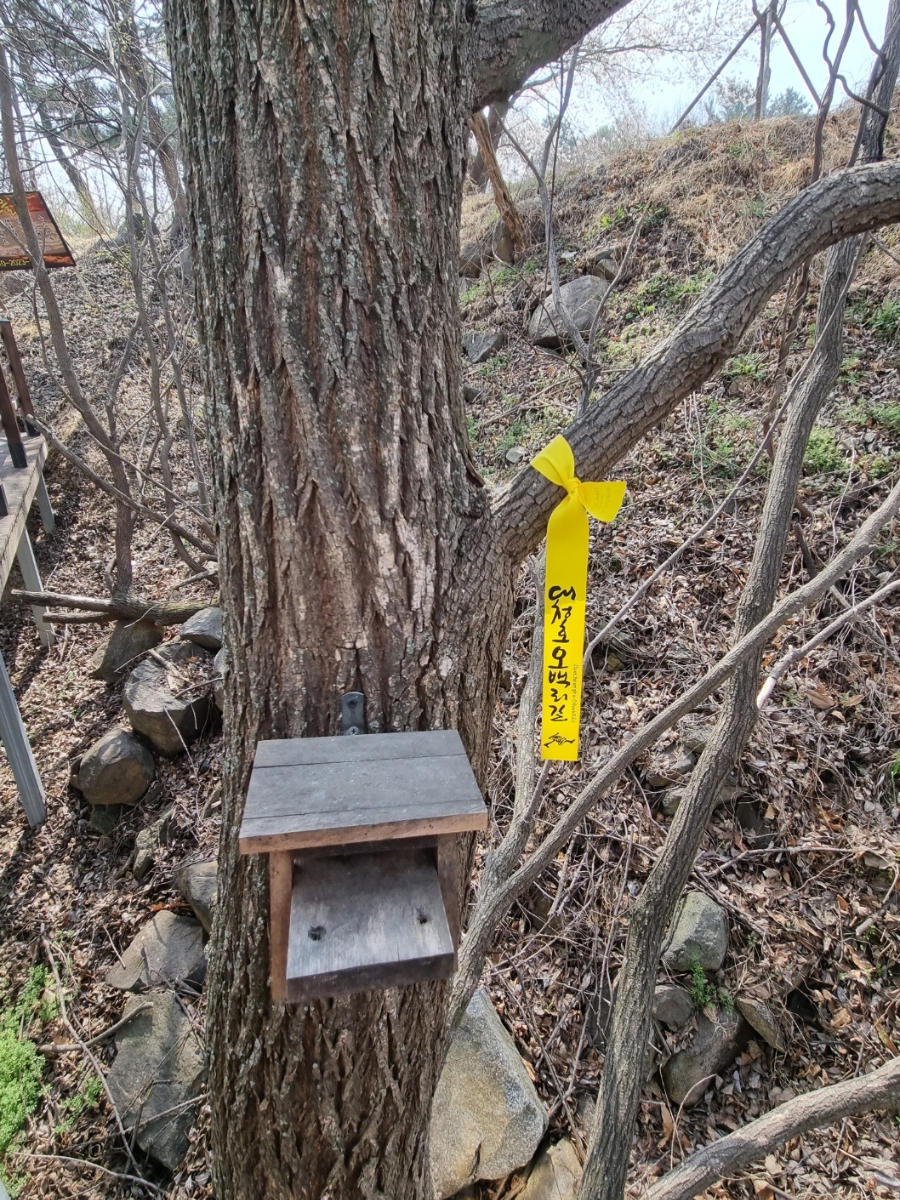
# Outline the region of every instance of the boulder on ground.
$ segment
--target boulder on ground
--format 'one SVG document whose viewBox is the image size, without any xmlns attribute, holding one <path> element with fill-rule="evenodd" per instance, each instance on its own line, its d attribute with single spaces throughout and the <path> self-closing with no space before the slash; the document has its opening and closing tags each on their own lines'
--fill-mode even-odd
<svg viewBox="0 0 900 1200">
<path fill-rule="evenodd" d="M 512 1040 L 499 1019 L 486 993 L 480 989 L 473 997 L 454 1036 L 433 1101 L 430 1137 L 430 1167 L 436 1200 L 445 1200 L 476 1180 L 497 1180 L 530 1162 L 546 1130 L 549 1119 Z"/>
<path fill-rule="evenodd" d="M 121 961 L 108 972 L 105 981 L 108 986 L 131 991 L 147 990 L 159 986 L 186 983 L 201 987 L 205 979 L 206 967 L 202 926 L 195 920 L 164 910 L 156 914 L 140 929 L 121 957 Z"/>
<path fill-rule="evenodd" d="M 119 805 L 96 805 L 91 808 L 90 824 L 92 828 L 103 837 L 108 836 L 117 823 L 122 814 L 123 810 Z"/>
<path fill-rule="evenodd" d="M 159 818 L 149 826 L 138 833 L 135 842 L 135 855 L 132 870 L 135 879 L 140 882 L 147 876 L 154 863 L 156 852 L 161 845 L 165 845 L 168 839 L 169 827 L 175 812 L 175 807 L 171 806 L 163 812 Z"/>
<path fill-rule="evenodd" d="M 560 290 L 561 307 L 568 312 L 576 329 L 583 334 L 589 333 L 596 312 L 609 287 L 608 281 L 587 274 L 562 286 Z M 535 345 L 553 348 L 557 348 L 567 344 L 569 340 L 565 323 L 553 297 L 548 297 L 532 314 L 528 329 L 528 336 Z"/>
<path fill-rule="evenodd" d="M 137 666 L 127 678 L 124 691 L 124 708 L 133 728 L 147 737 L 159 751 L 170 756 L 176 755 L 201 733 L 210 716 L 211 706 L 208 686 L 192 674 L 192 666 L 198 665 L 208 672 L 213 658 L 208 652 L 188 641 L 170 643 Z"/>
<path fill-rule="evenodd" d="M 503 333 L 470 332 L 463 335 L 463 350 L 471 364 L 481 364 L 497 353 L 504 347 L 505 339 Z"/>
<path fill-rule="evenodd" d="M 116 623 L 110 636 L 94 653 L 91 663 L 91 677 L 114 683 L 120 681 L 124 669 L 133 665 L 134 660 L 160 643 L 163 637 L 163 630 L 151 620 L 121 621 Z"/>
<path fill-rule="evenodd" d="M 143 997 L 128 997 L 124 1012 L 125 1016 L 149 1002 L 153 1008 L 136 1014 L 115 1036 L 117 1055 L 107 1075 L 107 1084 L 125 1129 L 133 1134 L 140 1149 L 169 1171 L 175 1171 L 189 1148 L 188 1133 L 196 1118 L 197 1108 L 191 1103 L 199 1096 L 205 1075 L 204 1058 L 190 1020 L 173 991 L 157 991 Z"/>
<path fill-rule="evenodd" d="M 703 1012 L 698 1016 L 696 1030 L 689 1045 L 672 1056 L 661 1069 L 669 1099 L 676 1105 L 686 1104 L 690 1106 L 700 1100 L 712 1078 L 732 1062 L 747 1040 L 749 1028 L 737 1013 L 730 1011 L 720 1011 L 713 1020 Z"/>
<path fill-rule="evenodd" d="M 461 248 L 459 270 L 460 275 L 467 278 L 476 278 L 481 273 L 483 252 L 481 245 L 476 240 L 466 244 Z"/>
<path fill-rule="evenodd" d="M 696 967 L 706 970 L 718 970 L 724 962 L 728 941 L 728 928 L 725 913 L 714 901 L 701 892 L 694 891 L 687 894 L 679 907 L 663 953 L 663 964 L 672 971 L 689 971 Z"/>
<path fill-rule="evenodd" d="M 82 757 L 78 775 L 78 784 L 86 800 L 93 805 L 135 805 L 147 791 L 155 776 L 155 764 L 151 752 L 123 728 L 114 728 L 92 745 Z"/>
<path fill-rule="evenodd" d="M 766 1002 L 748 995 L 737 999 L 736 1004 L 738 1010 L 752 1028 L 768 1045 L 777 1050 L 782 1051 L 786 1048 L 785 1041 L 780 1025 L 774 1013 Z"/>
<path fill-rule="evenodd" d="M 654 993 L 653 1008 L 653 1015 L 655 1019 L 672 1030 L 678 1030 L 687 1025 L 693 1015 L 694 1007 L 690 993 L 685 989 L 673 984 L 663 984 L 657 986 Z"/>
<path fill-rule="evenodd" d="M 519 1194 L 519 1200 L 576 1200 L 583 1169 L 573 1143 L 566 1138 L 544 1151 L 536 1159 L 524 1188 Z"/>
<path fill-rule="evenodd" d="M 203 862 L 189 865 L 178 870 L 175 875 L 175 884 L 193 910 L 206 932 L 210 934 L 213 913 L 217 897 L 217 860 Z"/>
<path fill-rule="evenodd" d="M 688 724 L 681 731 L 681 744 L 686 752 L 698 756 L 704 752 L 713 732 L 713 726 L 708 724 Z"/>
<path fill-rule="evenodd" d="M 646 786 L 655 789 L 664 788 L 682 781 L 693 769 L 696 760 L 691 754 L 675 752 L 657 756 L 652 759 L 643 773 L 644 782 Z"/>
<path fill-rule="evenodd" d="M 201 610 L 193 615 L 181 625 L 178 636 L 183 640 L 189 641 L 211 651 L 219 651 L 223 644 L 223 625 L 221 609 L 217 606 L 211 606 Z"/>
</svg>

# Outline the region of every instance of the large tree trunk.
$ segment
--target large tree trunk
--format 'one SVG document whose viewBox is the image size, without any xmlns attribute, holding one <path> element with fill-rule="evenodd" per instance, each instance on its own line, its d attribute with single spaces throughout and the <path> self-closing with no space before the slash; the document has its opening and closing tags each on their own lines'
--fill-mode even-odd
<svg viewBox="0 0 900 1200">
<path fill-rule="evenodd" d="M 469 462 L 461 394 L 457 301 L 459 212 L 469 108 L 455 2 L 399 6 L 387 0 L 357 5 L 242 8 L 239 33 L 226 4 L 169 0 L 170 36 L 183 136 L 198 148 L 187 173 L 202 338 L 207 356 L 226 642 L 232 647 L 218 912 L 210 974 L 208 1022 L 216 1193 L 235 1200 L 283 1197 L 422 1197 L 426 1123 L 442 1055 L 445 987 L 433 984 L 291 1008 L 269 1001 L 266 875 L 260 863 L 237 856 L 236 836 L 253 749 L 260 738 L 334 733 L 341 692 L 363 690 L 369 717 L 383 732 L 458 726 L 478 769 L 485 761 L 492 700 L 511 611 L 511 574 L 490 562 L 485 491 Z"/>
</svg>

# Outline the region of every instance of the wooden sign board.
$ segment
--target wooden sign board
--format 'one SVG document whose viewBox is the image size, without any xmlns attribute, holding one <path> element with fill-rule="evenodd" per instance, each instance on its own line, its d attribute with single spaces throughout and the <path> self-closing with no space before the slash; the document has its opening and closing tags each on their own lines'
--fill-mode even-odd
<svg viewBox="0 0 900 1200">
<path fill-rule="evenodd" d="M 44 264 L 47 268 L 75 267 L 75 260 L 40 192 L 28 192 L 26 196 L 27 206 L 41 246 Z M 11 194 L 0 194 L 0 270 L 31 270 L 31 260 L 27 253 L 24 232 L 18 219 Z"/>
</svg>

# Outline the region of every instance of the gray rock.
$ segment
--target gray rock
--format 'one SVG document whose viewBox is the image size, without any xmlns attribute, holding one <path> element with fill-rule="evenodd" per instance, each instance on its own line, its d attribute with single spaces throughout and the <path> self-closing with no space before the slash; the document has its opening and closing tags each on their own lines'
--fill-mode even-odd
<svg viewBox="0 0 900 1200">
<path fill-rule="evenodd" d="M 93 805 L 135 805 L 147 791 L 155 776 L 155 764 L 152 754 L 126 730 L 115 727 L 90 747 L 82 757 L 78 775 L 79 786 L 86 800 Z"/>
<path fill-rule="evenodd" d="M 203 609 L 193 615 L 181 625 L 178 635 L 182 640 L 186 640 L 211 651 L 217 651 L 223 647 L 223 625 L 221 609 L 215 605 Z"/>
<path fill-rule="evenodd" d="M 473 385 L 467 384 L 463 384 L 463 397 L 465 402 L 470 403 L 474 402 L 480 398 L 482 394 L 482 389 Z"/>
<path fill-rule="evenodd" d="M 125 1128 L 144 1152 L 169 1171 L 175 1171 L 189 1148 L 188 1134 L 197 1116 L 197 1106 L 191 1104 L 200 1094 L 206 1071 L 203 1055 L 189 1018 L 172 991 L 158 991 L 143 997 L 129 997 L 125 1004 L 124 1016 L 150 1001 L 152 1009 L 137 1014 L 115 1037 L 117 1055 L 107 1075 L 107 1084 Z"/>
<path fill-rule="evenodd" d="M 116 825 L 122 813 L 122 808 L 117 805 L 99 805 L 92 807 L 90 821 L 91 827 L 103 836 L 107 836 Z"/>
<path fill-rule="evenodd" d="M 713 729 L 712 725 L 688 725 L 681 732 L 681 742 L 685 751 L 696 756 L 703 753 L 710 739 Z"/>
<path fill-rule="evenodd" d="M 737 1013 L 720 1011 L 714 1020 L 702 1012 L 697 1019 L 697 1028 L 689 1046 L 673 1055 L 662 1068 L 662 1074 L 668 1095 L 675 1105 L 685 1103 L 689 1106 L 700 1100 L 712 1078 L 732 1062 L 747 1040 L 748 1027 Z"/>
<path fill-rule="evenodd" d="M 645 784 L 652 789 L 663 788 L 676 783 L 690 773 L 696 763 L 693 756 L 688 754 L 676 752 L 654 757 L 643 774 Z"/>
<path fill-rule="evenodd" d="M 436 1200 L 444 1200 L 479 1179 L 499 1179 L 530 1162 L 546 1130 L 548 1117 L 508 1032 L 504 1028 L 486 993 L 480 989 L 473 997 L 453 1039 L 435 1095 L 432 1110 L 430 1138 L 430 1167 Z"/>
<path fill-rule="evenodd" d="M 201 733 L 209 718 L 211 710 L 211 698 L 192 689 L 185 694 L 190 681 L 191 663 L 200 658 L 206 662 L 212 660 L 208 652 L 189 642 L 174 642 L 157 651 L 157 657 L 145 659 L 128 675 L 124 690 L 124 707 L 133 728 L 147 737 L 159 751 L 170 756 L 177 754 Z"/>
<path fill-rule="evenodd" d="M 702 892 L 689 892 L 679 907 L 663 955 L 663 962 L 671 971 L 688 971 L 697 966 L 707 970 L 718 970 L 724 961 L 728 942 L 728 926 L 724 911 Z"/>
<path fill-rule="evenodd" d="M 217 896 L 217 860 L 193 864 L 178 870 L 175 875 L 175 884 L 193 910 L 207 933 L 211 932 L 212 918 Z"/>
<path fill-rule="evenodd" d="M 569 313 L 576 328 L 583 334 L 588 334 L 599 304 L 609 288 L 609 282 L 587 274 L 562 286 L 560 293 L 561 307 Z M 552 297 L 548 297 L 533 313 L 529 323 L 528 336 L 535 345 L 549 347 L 560 347 L 568 342 L 565 324 Z"/>
<path fill-rule="evenodd" d="M 120 621 L 116 623 L 110 636 L 94 653 L 91 663 L 91 677 L 114 683 L 120 681 L 124 669 L 133 665 L 133 660 L 160 643 L 163 637 L 163 630 L 149 619 L 131 622 Z"/>
<path fill-rule="evenodd" d="M 136 880 L 140 882 L 147 876 L 154 863 L 156 853 L 160 846 L 167 843 L 170 824 L 175 812 L 174 805 L 166 810 L 154 823 L 139 832 L 135 840 L 135 855 L 132 871 Z"/>
<path fill-rule="evenodd" d="M 215 654 L 213 661 L 213 667 L 216 673 L 213 689 L 214 701 L 220 712 L 224 711 L 224 705 L 225 675 L 227 670 L 226 651 L 224 647 Z"/>
<path fill-rule="evenodd" d="M 461 248 L 459 271 L 460 275 L 469 278 L 477 278 L 482 268 L 482 246 L 477 242 L 473 241 L 466 244 Z"/>
<path fill-rule="evenodd" d="M 494 333 L 470 332 L 463 335 L 463 350 L 471 364 L 479 364 L 486 361 L 501 350 L 506 342 L 503 333 Z"/>
<path fill-rule="evenodd" d="M 752 1028 L 768 1045 L 780 1051 L 786 1049 L 785 1040 L 778 1022 L 769 1006 L 764 1001 L 748 996 L 737 998 L 736 1005 L 738 1010 Z"/>
<path fill-rule="evenodd" d="M 671 1029 L 678 1030 L 687 1025 L 693 1015 L 694 1007 L 690 993 L 684 988 L 671 984 L 665 984 L 656 986 L 653 1003 L 653 1014 L 654 1018 Z"/>
<path fill-rule="evenodd" d="M 514 465 L 518 464 L 527 456 L 528 452 L 523 446 L 514 446 L 507 450 L 504 457 L 506 461 Z"/>
<path fill-rule="evenodd" d="M 519 1200 L 576 1200 L 583 1170 L 573 1143 L 566 1138 L 555 1145 L 543 1151 L 536 1160 L 524 1188 L 519 1194 Z"/>
<path fill-rule="evenodd" d="M 121 961 L 107 975 L 105 981 L 108 986 L 131 991 L 147 990 L 156 986 L 186 982 L 199 987 L 204 983 L 206 968 L 202 927 L 196 920 L 176 915 L 167 909 L 156 914 L 141 928 L 121 957 Z"/>
<path fill-rule="evenodd" d="M 677 811 L 686 791 L 682 788 L 671 788 L 662 793 L 660 802 L 663 813 L 669 816 L 673 816 Z"/>
</svg>

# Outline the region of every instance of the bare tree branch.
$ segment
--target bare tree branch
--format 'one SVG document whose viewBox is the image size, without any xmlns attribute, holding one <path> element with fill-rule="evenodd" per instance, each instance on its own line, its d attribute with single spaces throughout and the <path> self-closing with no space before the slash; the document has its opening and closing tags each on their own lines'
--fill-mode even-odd
<svg viewBox="0 0 900 1200">
<path fill-rule="evenodd" d="M 477 7 L 472 29 L 472 42 L 476 66 L 473 111 L 497 100 L 505 100 L 518 91 L 533 72 L 559 58 L 579 40 L 625 5 L 627 0 L 497 0 Z"/>
<path fill-rule="evenodd" d="M 665 341 L 564 432 L 574 452 L 580 477 L 599 480 L 636 442 L 722 366 L 771 295 L 812 255 L 843 239 L 900 220 L 900 164 L 892 162 L 861 167 L 820 180 L 784 207 L 736 256 Z M 526 468 L 495 499 L 493 512 L 502 546 L 511 561 L 522 561 L 542 540 L 551 510 L 559 500 L 559 489 L 534 471 Z"/>
<path fill-rule="evenodd" d="M 877 1109 L 895 1107 L 900 1096 L 900 1058 L 895 1058 L 869 1074 L 809 1092 L 786 1103 L 718 1141 L 698 1151 L 668 1174 L 645 1194 L 644 1200 L 690 1200 L 719 1179 L 733 1176 L 776 1147 L 812 1129 L 831 1124 L 844 1118 Z"/>
</svg>

